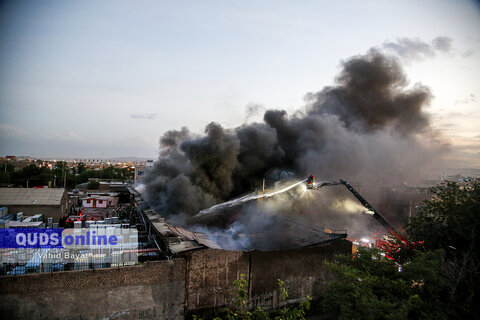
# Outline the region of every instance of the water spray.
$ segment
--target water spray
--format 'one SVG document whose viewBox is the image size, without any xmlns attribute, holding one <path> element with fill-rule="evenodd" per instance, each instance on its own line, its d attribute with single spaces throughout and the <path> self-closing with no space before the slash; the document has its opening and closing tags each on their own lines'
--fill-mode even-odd
<svg viewBox="0 0 480 320">
<path fill-rule="evenodd" d="M 250 201 L 264 198 L 268 198 L 273 196 L 287 191 L 305 182 L 308 179 L 304 179 L 304 180 L 296 182 L 280 189 L 260 194 L 252 193 L 239 198 L 234 199 L 220 204 L 215 205 L 207 209 L 201 211 L 193 217 L 193 218 L 213 212 L 229 208 L 243 204 Z"/>
</svg>

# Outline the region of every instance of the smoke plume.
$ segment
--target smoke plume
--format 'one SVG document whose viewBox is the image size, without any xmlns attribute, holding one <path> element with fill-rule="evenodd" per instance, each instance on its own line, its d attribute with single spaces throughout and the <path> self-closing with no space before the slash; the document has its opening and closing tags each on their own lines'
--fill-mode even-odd
<svg viewBox="0 0 480 320">
<path fill-rule="evenodd" d="M 383 44 L 383 48 L 388 51 L 397 54 L 406 63 L 422 60 L 435 57 L 438 52 L 445 54 L 449 54 L 453 52 L 452 39 L 443 35 L 435 38 L 429 43 L 417 38 L 406 38 L 408 37 L 397 38 L 396 41 L 388 41 Z"/>
<path fill-rule="evenodd" d="M 432 165 L 438 156 L 437 148 L 425 142 L 424 134 L 429 128 L 429 117 L 425 110 L 431 100 L 431 93 L 427 87 L 421 85 L 409 86 L 398 59 L 372 49 L 367 54 L 354 57 L 342 62 L 342 69 L 333 86 L 306 95 L 306 104 L 292 116 L 281 110 L 269 110 L 264 113 L 264 123 L 249 123 L 236 128 L 225 128 L 213 122 L 207 126 L 203 135 L 191 134 L 187 128 L 167 132 L 160 140 L 160 156 L 144 180 L 147 201 L 162 215 L 171 221 L 182 224 L 189 218 L 204 209 L 260 188 L 262 179 L 267 179 L 267 184 L 297 178 L 302 179 L 312 173 L 321 178 L 335 180 L 340 178 L 359 183 L 363 186 L 399 183 L 418 176 L 418 173 Z M 352 196 L 337 188 L 312 194 L 306 199 L 299 190 L 261 201 L 258 205 L 250 205 L 238 209 L 237 229 L 268 231 L 272 234 L 278 231 L 278 217 L 299 219 L 308 225 L 320 224 L 351 230 L 358 227 L 362 228 L 369 223 L 356 221 L 351 214 L 338 213 L 339 196 L 344 199 Z"/>
</svg>

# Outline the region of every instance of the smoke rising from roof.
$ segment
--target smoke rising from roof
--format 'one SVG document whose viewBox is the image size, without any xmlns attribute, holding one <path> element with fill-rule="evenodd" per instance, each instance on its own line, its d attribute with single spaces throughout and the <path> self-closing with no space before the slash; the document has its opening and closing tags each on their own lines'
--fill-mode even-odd
<svg viewBox="0 0 480 320">
<path fill-rule="evenodd" d="M 160 140 L 160 156 L 144 180 L 146 187 L 146 199 L 158 212 L 172 221 L 183 224 L 187 219 L 204 209 L 249 192 L 265 178 L 269 181 L 288 180 L 293 175 L 302 179 L 312 172 L 325 179 L 343 178 L 352 181 L 360 181 L 364 184 L 399 183 L 414 176 L 435 163 L 440 151 L 436 146 L 426 143 L 424 133 L 428 131 L 430 118 L 424 110 L 432 98 L 429 89 L 421 85 L 409 86 L 398 59 L 371 49 L 367 54 L 353 57 L 343 62 L 341 71 L 334 85 L 306 95 L 306 105 L 292 116 L 281 110 L 269 110 L 264 113 L 264 123 L 253 123 L 230 129 L 213 122 L 207 126 L 203 135 L 194 135 L 186 128 L 166 132 Z M 319 194 L 309 201 L 297 196 L 294 201 L 284 201 L 280 211 L 300 217 L 310 223 L 319 220 L 319 216 L 336 210 L 327 210 L 335 199 L 330 199 L 330 203 Z M 262 221 L 263 227 L 268 227 L 267 218 L 255 219 L 262 211 L 262 206 L 249 206 L 246 221 Z M 346 223 L 344 228 L 348 229 L 350 220 L 343 217 L 341 221 Z M 327 215 L 338 221 L 340 216 Z M 265 204 L 274 201 L 272 197 Z"/>
</svg>

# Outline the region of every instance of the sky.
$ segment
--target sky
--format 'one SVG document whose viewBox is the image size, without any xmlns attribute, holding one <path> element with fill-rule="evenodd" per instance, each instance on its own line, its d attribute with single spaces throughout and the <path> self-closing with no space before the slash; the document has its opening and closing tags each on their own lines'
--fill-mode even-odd
<svg viewBox="0 0 480 320">
<path fill-rule="evenodd" d="M 480 167 L 480 5 L 474 1 L 179 1 L 15 1 L 0 2 L 0 155 L 28 155 L 33 157 L 104 158 L 125 157 L 158 158 L 158 139 L 164 132 L 186 126 L 193 132 L 202 133 L 208 123 L 215 121 L 226 127 L 236 127 L 247 121 L 262 121 L 262 111 L 270 108 L 283 109 L 291 113 L 305 105 L 304 95 L 333 84 L 344 60 L 374 48 L 397 56 L 402 61 L 411 86 L 420 83 L 429 87 L 434 97 L 427 110 L 432 116 L 432 126 L 451 147 L 454 166 Z"/>
</svg>

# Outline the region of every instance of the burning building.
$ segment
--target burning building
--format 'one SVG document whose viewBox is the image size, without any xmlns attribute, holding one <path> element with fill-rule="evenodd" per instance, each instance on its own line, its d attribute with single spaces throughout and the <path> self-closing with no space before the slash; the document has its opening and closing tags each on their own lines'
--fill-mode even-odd
<svg viewBox="0 0 480 320">
<path fill-rule="evenodd" d="M 107 317 L 138 318 L 178 318 L 208 310 L 218 310 L 232 303 L 236 294 L 231 284 L 243 274 L 248 279 L 249 307 L 262 306 L 270 310 L 280 307 L 280 300 L 276 293 L 277 279 L 284 280 L 291 302 L 298 302 L 306 296 L 319 297 L 330 277 L 322 262 L 342 253 L 349 254 L 353 244 L 346 240 L 345 228 L 350 235 L 361 236 L 374 222 L 369 216 L 358 214 L 365 211 L 348 190 L 333 187 L 317 192 L 306 192 L 302 179 L 313 172 L 324 180 L 334 181 L 340 178 L 355 182 L 355 189 L 369 192 L 368 197 L 375 204 L 379 203 L 375 188 L 415 181 L 421 172 L 432 168 L 443 151 L 430 128 L 430 116 L 425 110 L 431 98 L 430 89 L 421 85 L 409 85 L 398 60 L 372 49 L 366 54 L 345 60 L 334 85 L 306 94 L 303 108 L 290 115 L 284 110 L 267 110 L 263 117 L 263 122 L 245 123 L 235 128 L 225 128 L 213 122 L 206 126 L 204 135 L 197 135 L 184 128 L 166 132 L 160 139 L 160 156 L 142 179 L 143 196 L 135 194 L 133 198 L 150 238 L 167 259 L 136 267 L 86 272 L 81 277 L 74 273 L 68 276 L 53 274 L 51 279 L 38 275 L 17 279 L 2 279 L 1 290 L 4 314 L 17 314 L 38 318 L 62 312 L 66 314 L 73 299 L 78 315 L 93 318 Z M 287 184 L 296 186 L 267 198 L 258 194 L 255 188 L 265 178 L 273 190 L 283 190 Z M 38 298 L 42 290 L 59 294 L 54 313 L 49 302 Z M 12 311 L 18 304 L 18 293 L 22 293 L 22 312 Z M 100 307 L 92 308 L 88 301 L 96 301 Z M 69 297 L 62 297 L 68 287 Z M 113 294 L 115 299 L 105 299 Z"/>
<path fill-rule="evenodd" d="M 357 182 L 357 189 L 366 190 L 373 203 L 379 203 L 381 187 L 417 181 L 420 172 L 432 170 L 444 150 L 440 143 L 431 143 L 430 116 L 424 109 L 430 103 L 431 94 L 428 88 L 419 84 L 409 85 L 398 60 L 373 49 L 367 53 L 345 60 L 334 85 L 305 95 L 306 104 L 291 116 L 282 110 L 269 110 L 265 112 L 262 123 L 247 123 L 235 128 L 225 128 L 213 122 L 206 127 L 204 136 L 193 134 L 186 128 L 166 132 L 160 140 L 160 156 L 143 180 L 144 196 L 155 212 L 167 223 L 183 228 L 176 228 L 185 239 L 184 230 L 189 230 L 189 238 L 204 241 L 223 250 L 258 251 L 298 250 L 314 245 L 332 243 L 344 237 L 335 229 L 346 229 L 350 235 L 359 238 L 380 227 L 371 218 L 360 214 L 366 210 L 347 190 L 336 188 L 310 193 L 294 188 L 277 196 L 255 202 L 255 187 L 264 179 L 282 184 L 302 179 L 314 171 L 321 179 L 333 181 L 341 178 Z"/>
<path fill-rule="evenodd" d="M 265 112 L 262 123 L 246 123 L 238 127 L 229 129 L 213 122 L 206 127 L 204 136 L 193 134 L 186 128 L 166 132 L 160 139 L 161 149 L 159 158 L 144 178 L 145 198 L 158 213 L 174 225 L 188 227 L 188 221 L 202 210 L 253 192 L 252 187 L 264 179 L 271 182 L 302 179 L 313 172 L 325 180 L 344 179 L 361 183 L 363 189 L 378 190 L 382 186 L 417 180 L 421 171 L 431 169 L 443 151 L 441 145 L 432 143 L 429 114 L 425 110 L 431 98 L 430 89 L 421 85 L 409 85 L 398 60 L 373 49 L 366 54 L 352 57 L 342 63 L 342 69 L 336 79 L 336 84 L 306 95 L 306 104 L 291 116 L 282 110 L 269 110 Z M 367 227 L 369 223 L 334 205 L 352 198 L 348 193 L 337 188 L 310 196 L 284 197 L 255 206 L 246 203 L 236 214 L 243 217 L 223 226 L 225 230 L 246 230 L 261 226 L 265 233 L 282 233 L 284 223 L 277 223 L 279 217 L 292 217 L 304 224 L 329 226 L 354 233 Z M 375 202 L 377 194 L 374 190 L 369 198 Z"/>
<path fill-rule="evenodd" d="M 358 203 L 347 190 L 332 188 L 318 192 L 306 192 L 302 179 L 313 172 L 325 180 L 345 179 L 358 182 L 362 188 L 370 191 L 369 197 L 377 204 L 379 189 L 383 186 L 416 181 L 420 172 L 430 170 L 438 164 L 434 161 L 444 152 L 440 143 L 432 143 L 429 114 L 424 109 L 430 103 L 431 94 L 428 88 L 419 84 L 409 85 L 398 60 L 373 49 L 366 54 L 352 57 L 344 62 L 334 85 L 306 94 L 304 106 L 292 115 L 283 110 L 267 110 L 262 123 L 245 123 L 235 128 L 225 128 L 214 122 L 207 124 L 204 135 L 196 135 L 185 128 L 166 132 L 160 139 L 160 157 L 142 180 L 143 197 L 149 205 L 145 218 L 159 236 L 159 246 L 177 256 L 185 256 L 190 283 L 187 287 L 188 311 L 228 304 L 222 298 L 226 285 L 244 272 L 248 274 L 251 306 L 264 305 L 269 298 L 273 301 L 271 282 L 277 278 L 287 279 L 291 284 L 297 298 L 315 294 L 315 281 L 325 281 L 320 259 L 325 252 L 351 252 L 351 243 L 344 240 L 346 233 L 338 230 L 345 229 L 356 237 L 368 234 L 373 221 L 364 215 L 365 206 Z M 275 190 L 293 187 L 269 197 L 261 196 L 255 189 L 264 178 L 272 183 Z M 282 270 L 259 279 L 260 273 L 278 268 Z M 268 282 L 268 289 L 254 289 Z M 298 274 L 297 267 L 308 271 Z"/>
<path fill-rule="evenodd" d="M 266 231 L 251 229 L 248 234 L 229 231 L 222 232 L 222 228 L 206 228 L 206 233 L 190 230 L 170 224 L 137 195 L 137 203 L 150 235 L 161 251 L 167 254 L 170 261 L 185 260 L 186 285 L 185 283 L 185 316 L 196 314 L 210 314 L 221 311 L 225 306 L 233 306 L 237 293 L 232 283 L 243 275 L 248 283 L 249 307 L 262 307 L 267 310 L 275 310 L 283 305 L 277 291 L 277 279 L 283 280 L 289 293 L 288 303 L 295 303 L 305 299 L 306 295 L 316 298 L 320 296 L 330 276 L 323 264 L 338 254 L 349 254 L 352 250 L 352 243 L 344 239 L 348 236 L 344 230 L 317 229 L 313 226 L 308 226 L 286 219 L 282 221 L 283 225 L 275 228 L 283 230 L 283 234 L 276 234 Z M 208 218 L 215 220 L 216 215 L 212 215 Z"/>
</svg>

